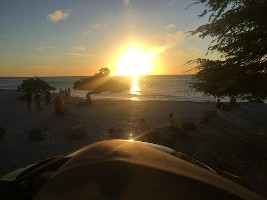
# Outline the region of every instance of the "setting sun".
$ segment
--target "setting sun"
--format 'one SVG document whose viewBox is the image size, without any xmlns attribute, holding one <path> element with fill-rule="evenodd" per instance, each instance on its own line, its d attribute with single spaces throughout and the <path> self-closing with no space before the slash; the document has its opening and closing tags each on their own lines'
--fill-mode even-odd
<svg viewBox="0 0 267 200">
<path fill-rule="evenodd" d="M 153 53 L 148 53 L 134 46 L 132 47 L 131 47 L 124 53 L 122 55 L 119 59 L 119 60 L 116 66 L 117 67 L 116 72 L 117 75 L 133 75 L 133 76 L 150 74 L 153 68 L 152 59 L 154 55 Z"/>
</svg>

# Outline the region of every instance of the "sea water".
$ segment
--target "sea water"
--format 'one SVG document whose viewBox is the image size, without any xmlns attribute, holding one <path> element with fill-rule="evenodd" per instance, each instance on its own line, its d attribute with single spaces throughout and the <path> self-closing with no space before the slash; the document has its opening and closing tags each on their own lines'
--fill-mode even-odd
<svg viewBox="0 0 267 200">
<path fill-rule="evenodd" d="M 201 93 L 197 92 L 190 87 L 194 81 L 193 76 L 191 75 L 151 75 L 147 76 L 140 76 L 136 77 L 126 76 L 115 76 L 114 78 L 120 82 L 129 84 L 131 90 L 118 93 L 110 93 L 108 92 L 90 96 L 94 99 L 122 100 L 135 100 L 139 101 L 148 100 L 161 100 L 166 101 L 170 100 L 175 101 L 194 101 L 198 102 L 215 101 L 215 99 L 211 96 L 206 96 Z M 56 88 L 56 92 L 58 92 L 60 88 L 64 89 L 71 88 L 71 92 L 72 96 L 76 96 L 80 97 L 85 98 L 87 91 L 80 90 L 76 90 L 72 89 L 75 81 L 76 81 L 84 77 L 38 77 L 40 78 Z M 0 89 L 7 89 L 16 90 L 18 86 L 23 82 L 21 81 L 28 79 L 28 77 L 13 77 L 5 78 L 1 77 L 0 80 Z"/>
</svg>

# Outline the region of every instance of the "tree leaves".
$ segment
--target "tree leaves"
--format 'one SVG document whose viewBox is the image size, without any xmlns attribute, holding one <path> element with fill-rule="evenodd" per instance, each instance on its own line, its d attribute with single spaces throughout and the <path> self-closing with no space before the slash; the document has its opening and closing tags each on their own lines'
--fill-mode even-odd
<svg viewBox="0 0 267 200">
<path fill-rule="evenodd" d="M 38 78 L 29 78 L 31 79 L 23 80 L 23 81 L 21 85 L 20 86 L 22 90 L 23 91 L 40 92 L 46 91 L 49 90 L 55 90 L 55 87 L 50 86 L 48 83 L 43 80 L 42 80 Z"/>
<path fill-rule="evenodd" d="M 208 49 L 208 52 L 220 52 L 222 60 L 217 60 L 213 61 L 204 59 L 197 59 L 191 62 L 196 63 L 199 71 L 196 77 L 196 82 L 192 87 L 203 93 L 215 96 L 226 96 L 235 95 L 244 98 L 266 98 L 267 94 L 267 17 L 266 13 L 267 7 L 267 0 L 260 0 L 256 1 L 252 0 L 196 0 L 196 4 L 205 4 L 206 8 L 200 17 L 209 15 L 209 21 L 195 30 L 190 32 L 191 35 L 198 35 L 201 39 L 211 35 L 213 39 Z"/>
<path fill-rule="evenodd" d="M 107 68 L 101 68 L 99 71 L 99 73 L 97 73 L 93 76 L 83 78 L 75 82 L 73 87 L 74 89 L 91 91 L 91 94 L 98 94 L 104 92 L 112 92 L 116 93 L 117 92 L 121 92 L 127 90 L 129 90 L 129 86 L 126 84 L 121 83 L 115 80 L 111 77 L 109 76 L 110 72 L 111 71 Z"/>
</svg>

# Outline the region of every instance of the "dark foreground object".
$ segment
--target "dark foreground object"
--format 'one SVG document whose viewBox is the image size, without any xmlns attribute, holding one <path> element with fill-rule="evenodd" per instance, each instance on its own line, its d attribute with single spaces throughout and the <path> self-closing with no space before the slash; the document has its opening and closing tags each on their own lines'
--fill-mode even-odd
<svg viewBox="0 0 267 200">
<path fill-rule="evenodd" d="M 73 197 L 80 200 L 95 199 L 217 199 L 261 199 L 258 195 L 239 185 L 218 175 L 217 173 L 207 166 L 191 159 L 191 158 L 166 147 L 149 143 L 120 140 L 109 140 L 90 145 L 81 150 L 66 156 L 58 157 L 45 161 L 29 168 L 25 171 L 18 175 L 14 181 L 11 180 L 12 175 L 2 177 L 0 188 L 0 199 L 25 199 L 46 200 L 50 199 L 57 200 L 73 200 Z"/>
</svg>

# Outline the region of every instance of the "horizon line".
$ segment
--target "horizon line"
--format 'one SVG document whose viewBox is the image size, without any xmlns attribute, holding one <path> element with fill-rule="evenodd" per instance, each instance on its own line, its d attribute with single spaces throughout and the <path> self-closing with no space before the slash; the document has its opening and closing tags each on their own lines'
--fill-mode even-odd
<svg viewBox="0 0 267 200">
<path fill-rule="evenodd" d="M 54 78 L 59 77 L 89 77 L 94 75 L 78 75 L 72 76 L 68 75 L 66 76 L 60 75 L 56 75 L 54 76 L 0 76 L 0 78 L 36 78 L 34 77 L 39 78 L 37 77 L 41 78 L 45 78 L 52 77 L 50 78 L 56 77 Z M 156 74 L 154 75 L 137 75 L 140 76 L 181 76 L 194 75 L 196 74 L 166 74 L 158 75 L 160 74 Z M 132 76 L 134 75 L 110 75 L 116 77 L 124 76 L 127 77 Z"/>
</svg>

